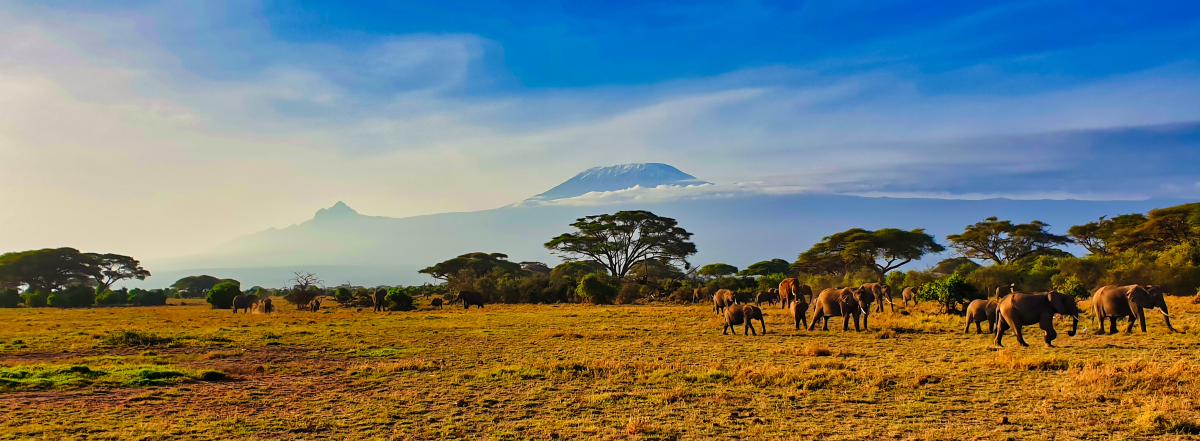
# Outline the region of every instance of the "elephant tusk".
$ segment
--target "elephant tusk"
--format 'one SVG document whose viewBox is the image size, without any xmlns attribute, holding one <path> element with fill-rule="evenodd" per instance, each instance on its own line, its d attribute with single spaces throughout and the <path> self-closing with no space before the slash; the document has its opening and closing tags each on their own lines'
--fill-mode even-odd
<svg viewBox="0 0 1200 441">
<path fill-rule="evenodd" d="M 1171 318 L 1171 317 L 1172 316 L 1165 312 L 1160 309 L 1157 309 L 1158 311 L 1159 312 L 1166 317 Z"/>
</svg>

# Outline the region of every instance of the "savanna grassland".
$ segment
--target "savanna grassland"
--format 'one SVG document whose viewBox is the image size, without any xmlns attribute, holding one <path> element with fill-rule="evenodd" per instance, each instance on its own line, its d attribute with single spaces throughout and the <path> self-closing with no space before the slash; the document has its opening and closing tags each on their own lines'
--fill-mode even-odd
<svg viewBox="0 0 1200 441">
<path fill-rule="evenodd" d="M 1010 333 L 1004 349 L 996 350 L 989 335 L 964 335 L 962 317 L 934 314 L 931 304 L 871 316 L 871 331 L 842 333 L 840 321 L 827 332 L 793 331 L 787 312 L 766 306 L 767 336 L 722 335 L 720 321 L 707 305 L 584 306 L 580 305 L 489 305 L 484 309 L 379 313 L 333 308 L 314 313 L 286 308 L 270 315 L 236 314 L 202 305 L 126 308 L 58 309 L 0 309 L 0 437 L 7 439 L 319 439 L 1089 439 L 1200 439 L 1199 307 L 1186 298 L 1168 298 L 1180 334 L 1169 334 L 1156 313 L 1148 319 L 1149 333 L 1066 336 L 1067 321 L 1060 324 L 1059 349 L 1046 348 L 1037 327 L 1026 328 L 1030 348 L 1019 348 Z M 1096 327 L 1084 316 L 1079 329 Z"/>
</svg>

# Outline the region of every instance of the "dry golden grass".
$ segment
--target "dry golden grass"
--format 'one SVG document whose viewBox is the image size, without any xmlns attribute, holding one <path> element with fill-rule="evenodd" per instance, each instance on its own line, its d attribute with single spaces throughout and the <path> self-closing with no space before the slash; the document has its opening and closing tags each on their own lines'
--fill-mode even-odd
<svg viewBox="0 0 1200 441">
<path fill-rule="evenodd" d="M 785 310 L 766 308 L 767 336 L 721 335 L 721 321 L 704 305 L 585 306 L 581 305 L 489 305 L 484 309 L 379 313 L 333 308 L 314 313 L 283 308 L 276 314 L 233 314 L 199 305 L 146 308 L 0 310 L 0 368 L 51 385 L 37 390 L 12 388 L 0 393 L 0 438 L 29 439 L 233 439 L 850 439 L 1101 439 L 1192 438 L 1200 436 L 1200 346 L 1193 331 L 1200 308 L 1187 298 L 1171 298 L 1176 325 L 1184 334 L 1169 334 L 1159 320 L 1149 320 L 1150 333 L 1066 336 L 1062 328 L 1054 349 L 1044 347 L 1037 327 L 1026 328 L 1030 348 L 991 346 L 992 335 L 961 334 L 963 318 L 936 314 L 925 305 L 871 316 L 871 330 L 858 333 L 795 331 Z M 220 371 L 228 377 L 192 375 L 177 382 L 137 383 L 141 370 L 196 373 Z M 107 381 L 91 370 L 119 373 Z"/>
</svg>

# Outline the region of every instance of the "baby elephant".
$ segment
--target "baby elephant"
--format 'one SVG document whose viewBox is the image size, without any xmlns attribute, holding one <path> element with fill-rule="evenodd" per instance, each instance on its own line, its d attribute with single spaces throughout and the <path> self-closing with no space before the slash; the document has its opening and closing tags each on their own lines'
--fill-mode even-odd
<svg viewBox="0 0 1200 441">
<path fill-rule="evenodd" d="M 440 298 L 433 298 L 430 303 L 431 307 L 438 309 L 442 309 L 443 304 L 443 300 Z"/>
<path fill-rule="evenodd" d="M 994 333 L 994 327 L 996 323 L 997 313 L 998 301 L 994 300 L 974 300 L 968 306 L 965 314 L 966 320 L 966 327 L 964 332 L 968 334 L 972 324 L 975 324 L 977 334 L 982 333 L 980 322 L 986 321 L 989 323 L 988 334 Z"/>
<path fill-rule="evenodd" d="M 729 306 L 724 309 L 724 317 L 725 323 L 723 329 L 723 335 L 727 335 L 728 331 L 732 330 L 734 335 L 736 335 L 736 325 L 744 325 L 744 330 L 743 335 L 749 334 L 758 335 L 752 324 L 752 320 L 758 320 L 762 328 L 762 331 L 765 336 L 765 323 L 761 309 L 753 305 L 735 304 Z"/>
<path fill-rule="evenodd" d="M 774 294 L 767 292 L 759 292 L 756 299 L 756 303 L 760 306 L 764 302 L 771 306 L 775 305 L 778 299 L 778 293 Z"/>
</svg>

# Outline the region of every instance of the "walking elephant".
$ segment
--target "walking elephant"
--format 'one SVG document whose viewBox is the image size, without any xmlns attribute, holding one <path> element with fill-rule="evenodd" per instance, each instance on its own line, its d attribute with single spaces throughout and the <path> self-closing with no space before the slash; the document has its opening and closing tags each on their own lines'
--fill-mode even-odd
<svg viewBox="0 0 1200 441">
<path fill-rule="evenodd" d="M 808 325 L 808 330 L 813 330 L 819 321 L 823 323 L 823 330 L 828 330 L 828 321 L 830 317 L 839 316 L 844 317 L 843 331 L 848 331 L 850 318 L 853 317 L 856 331 L 867 329 L 870 305 L 874 300 L 873 294 L 865 289 L 852 288 L 831 288 L 823 290 L 813 303 L 814 315 L 812 322 Z M 861 318 L 862 328 L 860 328 L 860 319 Z"/>
<path fill-rule="evenodd" d="M 778 295 L 767 292 L 759 292 L 756 297 L 756 304 L 761 307 L 761 304 L 765 302 L 769 305 L 773 306 L 778 300 Z"/>
<path fill-rule="evenodd" d="M 878 312 L 884 312 L 884 306 L 885 302 L 891 306 L 891 312 L 894 312 L 894 304 L 892 301 L 892 290 L 888 285 L 880 283 L 867 283 L 860 286 L 860 289 L 864 289 L 870 291 L 874 296 L 878 304 Z"/>
<path fill-rule="evenodd" d="M 919 288 L 910 287 L 906 287 L 902 292 L 903 306 L 907 307 L 909 302 L 911 300 L 915 307 L 918 303 L 917 299 L 917 295 L 919 292 Z"/>
<path fill-rule="evenodd" d="M 251 294 L 242 294 L 234 297 L 232 308 L 234 313 L 237 313 L 240 308 L 246 313 L 249 313 L 250 310 L 258 300 L 258 296 Z"/>
<path fill-rule="evenodd" d="M 968 306 L 965 313 L 966 323 L 965 333 L 969 333 L 971 325 L 974 324 L 978 334 L 982 332 L 980 323 L 986 321 L 989 323 L 988 334 L 994 333 L 994 328 L 996 324 L 998 301 L 994 300 L 973 300 Z"/>
<path fill-rule="evenodd" d="M 1160 287 L 1153 285 L 1133 285 L 1121 286 L 1109 285 L 1098 288 L 1094 293 L 1092 299 L 1093 311 L 1099 322 L 1098 334 L 1105 334 L 1105 319 L 1109 319 L 1110 325 L 1109 329 L 1112 334 L 1117 334 L 1117 320 L 1126 317 L 1130 320 L 1125 333 L 1132 333 L 1135 321 L 1139 321 L 1142 332 L 1146 332 L 1145 309 L 1158 309 L 1163 316 L 1167 328 L 1172 332 L 1176 332 L 1170 321 L 1169 311 Z"/>
<path fill-rule="evenodd" d="M 813 293 L 811 287 L 802 284 L 795 278 L 787 278 L 781 282 L 777 291 L 783 309 L 789 308 L 791 303 L 798 298 L 804 298 L 806 302 L 813 298 Z"/>
<path fill-rule="evenodd" d="M 374 308 L 374 312 L 380 312 L 386 310 L 386 299 L 387 289 L 379 288 L 372 292 L 370 297 Z"/>
<path fill-rule="evenodd" d="M 255 307 L 258 312 L 269 314 L 275 311 L 271 298 L 262 298 L 256 303 Z"/>
<path fill-rule="evenodd" d="M 473 305 L 475 305 L 482 309 L 484 306 L 483 294 L 473 291 L 460 291 L 455 299 L 452 300 L 448 303 L 452 305 L 455 303 L 462 301 L 465 309 L 469 309 Z"/>
<path fill-rule="evenodd" d="M 765 322 L 761 309 L 753 305 L 734 304 L 726 307 L 723 314 L 724 318 L 723 335 L 726 335 L 731 329 L 736 336 L 736 325 L 744 325 L 744 330 L 743 335 L 758 335 L 753 326 L 752 320 L 758 320 L 762 328 L 762 333 L 766 335 Z"/>
<path fill-rule="evenodd" d="M 1054 347 L 1052 342 L 1057 336 L 1054 326 L 1054 314 L 1072 317 L 1072 326 L 1068 336 L 1075 336 L 1078 323 L 1078 315 L 1082 312 L 1072 297 L 1055 291 L 1045 293 L 1024 293 L 1014 292 L 999 300 L 997 310 L 997 322 L 995 342 L 997 346 L 1002 346 L 1002 337 L 1010 326 L 1015 332 L 1018 343 L 1024 346 L 1028 346 L 1023 337 L 1022 327 L 1037 323 L 1046 333 L 1045 341 L 1049 347 Z"/>
<path fill-rule="evenodd" d="M 720 316 L 726 308 L 735 304 L 739 303 L 740 296 L 732 291 L 727 289 L 720 289 L 713 295 L 714 311 Z"/>
<path fill-rule="evenodd" d="M 802 321 L 806 328 L 810 325 L 806 317 L 809 307 L 809 303 L 805 300 L 803 296 L 798 296 L 792 303 L 789 308 L 792 315 L 796 331 L 797 330 L 802 329 L 801 325 Z"/>
</svg>

